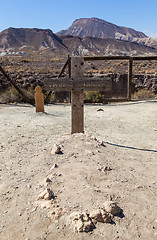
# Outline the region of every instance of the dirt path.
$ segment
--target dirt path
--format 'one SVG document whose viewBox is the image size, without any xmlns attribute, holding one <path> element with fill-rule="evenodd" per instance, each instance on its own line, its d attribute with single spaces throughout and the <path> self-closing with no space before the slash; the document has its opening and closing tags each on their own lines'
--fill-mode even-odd
<svg viewBox="0 0 157 240">
<path fill-rule="evenodd" d="M 4 240 L 6 239 L 19 240 L 45 239 L 49 240 L 72 239 L 114 239 L 119 239 L 123 240 L 130 239 L 140 239 L 144 240 L 157 238 L 157 167 L 156 163 L 157 157 L 157 101 L 148 101 L 103 105 L 85 105 L 85 129 L 86 135 L 70 135 L 70 105 L 53 105 L 45 106 L 45 113 L 36 114 L 34 108 L 29 105 L 0 105 L 0 216 L 0 238 Z M 97 223 L 96 229 L 89 233 L 74 233 L 73 229 L 68 225 L 67 220 L 70 213 L 74 211 L 89 211 L 102 206 L 104 202 L 111 199 L 117 202 L 119 206 L 123 209 L 124 218 L 114 217 L 114 224 Z M 51 183 L 59 205 L 67 210 L 65 215 L 58 220 L 52 220 L 47 217 L 47 210 L 36 207 L 35 203 L 39 193 L 45 189 L 44 180 L 48 174 L 53 175 L 54 182 Z M 62 147 L 63 151 L 63 155 L 54 155 L 50 153 L 54 143 L 59 143 Z M 102 172 L 99 167 L 110 167 L 112 171 Z M 56 163 L 59 168 L 49 170 Z M 92 138 L 91 135 L 97 138 L 99 142 Z M 103 140 L 104 146 L 100 145 Z"/>
</svg>

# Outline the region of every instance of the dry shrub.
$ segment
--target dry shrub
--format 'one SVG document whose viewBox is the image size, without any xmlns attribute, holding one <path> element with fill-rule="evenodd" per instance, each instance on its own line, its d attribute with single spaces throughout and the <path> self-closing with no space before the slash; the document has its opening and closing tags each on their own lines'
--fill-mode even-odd
<svg viewBox="0 0 157 240">
<path fill-rule="evenodd" d="M 6 91 L 1 92 L 0 97 L 0 103 L 11 103 L 16 102 L 20 103 L 18 102 L 23 102 L 23 98 L 19 92 L 12 86 L 10 86 L 10 87 L 5 90 Z M 34 100 L 34 94 L 31 92 L 25 89 L 21 89 L 26 96 L 31 100 Z"/>
<path fill-rule="evenodd" d="M 2 92 L 0 96 L 0 103 L 6 103 L 15 102 L 19 102 L 21 101 L 21 97 L 18 92 L 14 87 L 9 87 L 9 88 Z"/>
<path fill-rule="evenodd" d="M 145 99 L 156 98 L 156 95 L 152 92 L 150 90 L 144 89 L 142 89 L 136 92 L 132 95 L 132 99 Z"/>
<path fill-rule="evenodd" d="M 100 94 L 99 91 L 85 91 L 85 102 L 90 103 L 100 103 L 104 102 L 104 95 Z"/>
</svg>

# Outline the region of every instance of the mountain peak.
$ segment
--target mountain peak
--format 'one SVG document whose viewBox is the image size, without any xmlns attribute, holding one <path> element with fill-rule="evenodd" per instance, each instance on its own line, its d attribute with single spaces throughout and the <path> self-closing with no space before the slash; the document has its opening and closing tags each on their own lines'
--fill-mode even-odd
<svg viewBox="0 0 157 240">
<path fill-rule="evenodd" d="M 106 38 L 116 38 L 116 35 L 120 34 L 121 36 L 125 36 L 127 41 L 127 38 L 143 38 L 147 36 L 143 33 L 130 28 L 125 27 L 121 27 L 101 19 L 94 17 L 90 18 L 82 18 L 75 20 L 71 26 L 66 30 L 59 31 L 58 34 L 63 35 L 68 35 L 81 37 L 87 37 Z"/>
</svg>

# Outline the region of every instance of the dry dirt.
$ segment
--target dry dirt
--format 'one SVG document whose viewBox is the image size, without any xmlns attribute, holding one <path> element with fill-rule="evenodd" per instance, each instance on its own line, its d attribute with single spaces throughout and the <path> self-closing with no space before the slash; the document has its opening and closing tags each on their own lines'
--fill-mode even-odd
<svg viewBox="0 0 157 240">
<path fill-rule="evenodd" d="M 103 105 L 85 105 L 85 134 L 70 134 L 70 105 L 51 105 L 45 106 L 45 113 L 35 113 L 35 108 L 29 105 L 0 105 L 0 222 L 0 239 L 23 240 L 44 239 L 49 240 L 74 239 L 78 240 L 105 239 L 135 240 L 139 239 L 146 240 L 157 239 L 157 167 L 156 163 L 157 155 L 157 100 Z M 123 215 L 112 217 L 112 223 L 97 223 L 96 228 L 89 232 L 76 233 L 68 220 L 71 213 L 75 211 L 86 212 L 101 208 L 107 200 L 114 200 L 123 211 Z M 56 208 L 63 209 L 61 218 L 55 219 L 49 217 L 49 210 L 38 206 L 37 199 L 40 193 L 46 189 L 46 184 L 50 186 L 54 194 L 54 204 Z M 51 150 L 56 142 L 61 146 L 62 154 L 52 154 Z M 48 175 L 51 182 L 45 183 Z M 54 163 L 58 166 L 53 169 Z"/>
</svg>

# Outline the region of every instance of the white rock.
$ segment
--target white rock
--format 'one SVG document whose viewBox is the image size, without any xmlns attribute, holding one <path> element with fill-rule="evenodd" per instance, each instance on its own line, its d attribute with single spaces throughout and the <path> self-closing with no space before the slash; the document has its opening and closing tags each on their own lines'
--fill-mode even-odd
<svg viewBox="0 0 157 240">
<path fill-rule="evenodd" d="M 86 213 L 74 212 L 69 216 L 70 222 L 71 220 L 71 224 L 73 227 L 75 232 L 87 232 L 91 231 L 94 227 L 94 225 L 91 219 L 90 217 L 89 219 L 89 214 Z"/>
<path fill-rule="evenodd" d="M 55 164 L 51 167 L 51 170 L 55 168 L 58 168 L 58 166 L 59 165 Z"/>
<path fill-rule="evenodd" d="M 106 201 L 103 206 L 105 210 L 109 213 L 110 213 L 115 216 L 118 215 L 120 215 L 122 213 L 122 209 L 118 206 L 116 202 L 112 201 Z"/>
<path fill-rule="evenodd" d="M 78 220 L 80 219 L 81 215 L 81 213 L 79 212 L 74 212 L 70 214 L 69 219 L 73 221 Z"/>
<path fill-rule="evenodd" d="M 45 199 L 46 200 L 50 200 L 54 198 L 54 193 L 51 191 L 53 190 L 51 190 L 47 188 L 48 189 L 46 189 L 39 195 L 37 200 Z"/>
<path fill-rule="evenodd" d="M 54 144 L 52 149 L 51 152 L 53 154 L 57 154 L 61 153 L 61 149 L 60 145 L 56 144 Z"/>
<path fill-rule="evenodd" d="M 100 210 L 99 209 L 97 210 L 93 210 L 90 214 L 90 218 L 94 220 L 96 222 L 103 222 L 103 220 L 102 215 Z"/>
<path fill-rule="evenodd" d="M 74 231 L 77 232 L 83 232 L 84 223 L 83 222 L 81 219 L 78 219 L 76 223 L 75 221 L 74 227 Z"/>
<path fill-rule="evenodd" d="M 105 211 L 101 209 L 96 209 L 98 210 L 93 210 L 90 214 L 90 218 L 95 222 L 93 223 L 101 222 L 105 223 L 109 223 L 111 222 L 111 218 L 109 214 L 110 213 L 108 213 Z"/>
</svg>

